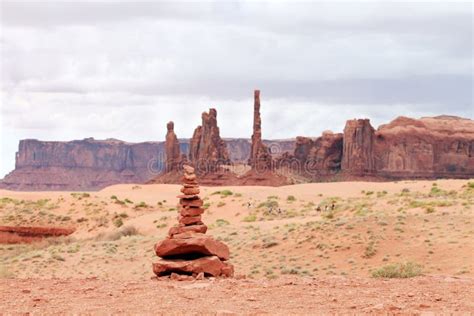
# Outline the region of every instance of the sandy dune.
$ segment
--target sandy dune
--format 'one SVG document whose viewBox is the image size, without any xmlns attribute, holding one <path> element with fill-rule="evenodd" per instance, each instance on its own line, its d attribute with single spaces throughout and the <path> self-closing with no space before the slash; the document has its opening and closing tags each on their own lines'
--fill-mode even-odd
<svg viewBox="0 0 474 316">
<path fill-rule="evenodd" d="M 208 208 L 203 217 L 211 235 L 223 240 L 229 245 L 237 276 L 247 280 L 203 281 L 193 283 L 158 282 L 152 279 L 151 263 L 156 260 L 152 245 L 165 236 L 170 226 L 176 224 L 177 185 L 115 185 L 98 192 L 22 192 L 0 191 L 0 225 L 24 225 L 74 227 L 76 231 L 71 237 L 52 239 L 29 245 L 0 245 L 0 273 L 3 293 L 15 293 L 17 300 L 2 302 L 1 310 L 19 311 L 32 310 L 34 304 L 39 312 L 63 303 L 64 310 L 91 312 L 107 309 L 97 298 L 89 308 L 81 303 L 112 293 L 114 311 L 138 312 L 141 307 L 128 304 L 130 298 L 145 302 L 159 292 L 170 292 L 155 306 L 145 311 L 156 312 L 165 307 L 178 314 L 184 301 L 196 301 L 196 308 L 188 311 L 212 313 L 220 310 L 249 313 L 308 313 L 319 306 L 323 312 L 379 311 L 437 312 L 456 311 L 474 311 L 471 302 L 474 271 L 474 190 L 466 180 L 442 180 L 438 181 L 405 181 L 385 183 L 347 182 L 306 184 L 275 188 L 263 187 L 202 187 L 201 195 Z M 407 262 L 419 265 L 423 277 L 401 280 L 382 280 L 371 278 L 374 272 L 387 265 Z M 59 283 L 74 300 L 64 303 L 53 289 Z M 271 294 L 282 301 L 286 295 L 297 302 L 278 307 L 271 305 Z M 350 303 L 344 293 L 358 293 L 358 284 L 364 284 L 359 303 Z M 216 305 L 205 307 L 200 293 L 209 293 Z M 433 293 L 420 297 L 407 296 L 408 292 L 423 293 Z M 121 291 L 129 291 L 129 287 L 136 290 L 125 299 Z M 268 287 L 276 289 L 269 294 Z"/>
</svg>

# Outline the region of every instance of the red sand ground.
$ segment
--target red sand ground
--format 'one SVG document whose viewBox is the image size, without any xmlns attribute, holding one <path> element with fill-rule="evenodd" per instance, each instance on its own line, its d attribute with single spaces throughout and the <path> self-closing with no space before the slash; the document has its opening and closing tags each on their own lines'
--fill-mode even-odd
<svg viewBox="0 0 474 316">
<path fill-rule="evenodd" d="M 224 279 L 196 281 L 175 281 L 154 279 L 142 282 L 133 281 L 107 281 L 95 279 L 57 279 L 43 280 L 27 279 L 21 280 L 3 279 L 0 288 L 0 308 L 2 312 L 49 314 L 105 313 L 160 314 L 204 314 L 221 315 L 244 314 L 268 314 L 272 315 L 336 313 L 347 314 L 361 313 L 384 314 L 445 314 L 449 313 L 466 314 L 474 313 L 474 279 L 468 278 L 433 276 L 426 276 L 410 279 L 386 280 L 349 277 L 320 277 L 314 278 L 286 277 L 275 280 Z"/>
</svg>

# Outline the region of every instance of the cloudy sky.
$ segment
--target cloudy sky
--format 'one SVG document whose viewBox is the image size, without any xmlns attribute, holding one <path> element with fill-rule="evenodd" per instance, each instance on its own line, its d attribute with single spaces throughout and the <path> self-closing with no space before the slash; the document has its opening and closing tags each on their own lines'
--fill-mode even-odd
<svg viewBox="0 0 474 316">
<path fill-rule="evenodd" d="M 333 2 L 239 1 L 222 3 L 212 2 L 120 2 L 0 1 L 1 133 L 0 178 L 14 168 L 14 159 L 19 139 L 69 140 L 93 137 L 97 139 L 114 138 L 134 142 L 164 139 L 166 121 L 174 120 L 178 137 L 189 137 L 200 121 L 200 113 L 210 107 L 216 107 L 223 137 L 251 137 L 253 88 L 261 89 L 264 138 L 290 138 L 298 135 L 317 136 L 324 130 L 342 131 L 345 121 L 351 118 L 370 118 L 375 127 L 400 115 L 416 117 L 448 114 L 474 118 L 473 91 L 473 5 L 469 2 L 385 2 Z"/>
</svg>

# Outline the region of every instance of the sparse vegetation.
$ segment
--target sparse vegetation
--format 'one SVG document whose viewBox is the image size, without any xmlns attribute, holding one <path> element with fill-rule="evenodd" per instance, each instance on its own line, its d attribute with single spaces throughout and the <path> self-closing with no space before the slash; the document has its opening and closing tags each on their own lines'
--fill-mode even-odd
<svg viewBox="0 0 474 316">
<path fill-rule="evenodd" d="M 373 271 L 371 275 L 375 278 L 410 278 L 415 277 L 421 275 L 422 271 L 422 267 L 418 264 L 411 262 L 407 262 L 405 263 L 396 263 L 387 265 Z"/>
</svg>

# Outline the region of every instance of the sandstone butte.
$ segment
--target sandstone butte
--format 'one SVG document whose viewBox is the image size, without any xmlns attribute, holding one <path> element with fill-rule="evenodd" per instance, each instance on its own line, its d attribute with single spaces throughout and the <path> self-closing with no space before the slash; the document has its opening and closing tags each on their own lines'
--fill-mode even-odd
<svg viewBox="0 0 474 316">
<path fill-rule="evenodd" d="M 193 277 L 200 278 L 209 276 L 218 277 L 229 277 L 233 276 L 234 270 L 232 265 L 226 261 L 230 258 L 229 248 L 223 243 L 214 239 L 210 236 L 206 235 L 207 227 L 202 221 L 200 216 L 204 213 L 203 202 L 199 197 L 200 190 L 194 168 L 184 164 L 184 168 L 183 186 L 181 190 L 182 194 L 178 195 L 180 208 L 179 210 L 178 225 L 170 229 L 167 238 L 157 243 L 154 248 L 156 255 L 162 258 L 153 264 L 153 271 L 158 277 L 171 276 L 174 278 L 187 277 Z"/>
</svg>

